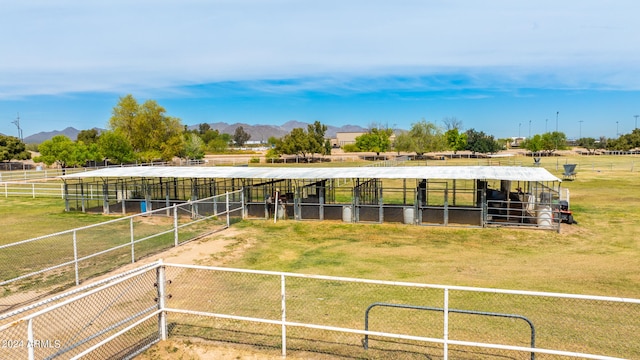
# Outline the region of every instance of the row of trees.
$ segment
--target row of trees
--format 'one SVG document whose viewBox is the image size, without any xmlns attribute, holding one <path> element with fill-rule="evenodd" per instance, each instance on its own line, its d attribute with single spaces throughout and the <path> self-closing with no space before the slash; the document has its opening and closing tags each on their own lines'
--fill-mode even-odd
<svg viewBox="0 0 640 360">
<path fill-rule="evenodd" d="M 351 144 L 344 147 L 346 151 L 365 151 L 378 153 L 394 150 L 398 152 L 416 153 L 419 157 L 430 152 L 437 152 L 447 150 L 459 151 L 468 150 L 474 153 L 494 153 L 503 149 L 503 145 L 492 136 L 472 129 L 462 133 L 460 129 L 462 124 L 455 119 L 445 119 L 445 124 L 448 128 L 445 132 L 434 123 L 423 120 L 412 125 L 410 130 L 397 135 L 393 144 L 390 140 L 393 130 L 382 127 L 372 127 L 369 132 L 356 138 L 355 144 Z"/>
<path fill-rule="evenodd" d="M 26 146 L 19 138 L 12 136 L 8 136 L 0 134 L 0 162 L 10 162 L 14 160 L 27 160 L 31 158 L 30 153 L 26 148 Z"/>
<path fill-rule="evenodd" d="M 37 149 L 40 155 L 33 160 L 49 165 L 56 164 L 62 167 L 70 167 L 81 166 L 89 162 L 108 162 L 114 164 L 159 161 L 169 161 L 176 157 L 188 159 L 203 159 L 205 151 L 218 152 L 225 152 L 232 141 L 241 146 L 251 138 L 242 127 L 237 128 L 234 135 L 222 134 L 210 128 L 209 124 L 201 124 L 198 129 L 189 131 L 179 118 L 168 116 L 165 109 L 153 100 L 148 100 L 141 104 L 131 94 L 120 98 L 118 103 L 113 109 L 108 125 L 109 129 L 100 133 L 95 129 L 81 130 L 75 142 L 61 134 L 40 144 Z"/>
<path fill-rule="evenodd" d="M 324 138 L 328 127 L 322 124 L 318 120 L 313 123 L 307 126 L 307 130 L 300 128 L 295 128 L 288 134 L 279 139 L 271 137 L 268 142 L 272 146 L 267 154 L 267 158 L 276 158 L 283 154 L 290 155 L 296 155 L 301 156 L 304 160 L 309 160 L 308 155 L 313 160 L 314 154 L 327 155 L 331 153 L 331 144 L 329 140 Z"/>
<path fill-rule="evenodd" d="M 81 131 L 75 142 L 64 136 L 57 136 L 40 144 L 38 150 L 41 155 L 33 160 L 50 165 L 56 163 L 63 167 L 81 166 L 89 162 L 131 163 L 137 161 L 147 162 L 160 160 L 169 161 L 175 157 L 190 159 L 202 159 L 206 152 L 220 153 L 226 152 L 232 143 L 242 147 L 251 137 L 240 125 L 233 134 L 223 134 L 206 124 L 200 124 L 197 129 L 189 130 L 181 122 L 179 118 L 168 116 L 165 109 L 152 99 L 141 104 L 131 94 L 122 97 L 112 111 L 107 130 L 100 133 L 94 129 Z M 385 152 L 392 151 L 414 153 L 420 156 L 426 153 L 450 150 L 455 152 L 464 150 L 476 153 L 495 153 L 507 147 L 512 139 L 496 139 L 491 135 L 472 129 L 462 132 L 462 123 L 455 118 L 444 118 L 444 129 L 423 119 L 411 125 L 411 130 L 396 134 L 395 142 L 391 141 L 394 131 L 384 126 L 372 126 L 368 132 L 356 138 L 355 144 L 343 146 L 345 151 Z M 296 128 L 281 138 L 270 137 L 268 142 L 271 146 L 266 157 L 274 158 L 284 155 L 296 155 L 306 159 L 316 154 L 327 155 L 331 153 L 331 143 L 324 137 L 328 127 L 317 121 L 305 128 Z M 635 129 L 631 134 L 622 135 L 617 139 L 601 139 L 585 138 L 579 139 L 576 143 L 591 152 L 597 149 L 626 150 L 640 146 L 640 130 Z M 519 145 L 535 154 L 549 154 L 567 147 L 566 134 L 559 132 L 550 132 L 543 134 L 538 134 Z M 1 135 L 0 140 L 0 160 L 7 161 L 28 159 L 30 155 L 23 142 L 14 137 Z"/>
</svg>

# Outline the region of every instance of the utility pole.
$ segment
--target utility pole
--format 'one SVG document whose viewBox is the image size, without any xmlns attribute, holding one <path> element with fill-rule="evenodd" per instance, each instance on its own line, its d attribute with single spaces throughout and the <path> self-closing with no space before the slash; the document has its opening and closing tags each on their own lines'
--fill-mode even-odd
<svg viewBox="0 0 640 360">
<path fill-rule="evenodd" d="M 555 144 L 555 148 L 557 151 L 558 147 L 557 133 L 558 131 L 558 119 L 559 111 L 557 111 L 556 116 L 556 128 L 555 133 L 556 131 L 555 139 L 556 137 Z"/>
<path fill-rule="evenodd" d="M 639 115 L 634 115 L 635 119 L 635 125 L 634 129 L 637 129 L 637 123 Z"/>
<path fill-rule="evenodd" d="M 528 137 L 530 140 L 531 136 L 531 122 L 533 121 L 529 120 L 529 128 Z"/>
<path fill-rule="evenodd" d="M 548 119 L 549 118 L 545 119 L 545 133 L 546 133 L 548 132 L 547 127 L 548 123 Z"/>
<path fill-rule="evenodd" d="M 19 141 L 23 141 L 23 139 L 22 130 L 20 126 L 20 121 L 19 114 L 18 112 L 16 120 L 15 120 L 11 123 L 15 124 L 18 130 L 18 138 L 21 140 Z"/>
<path fill-rule="evenodd" d="M 579 139 L 583 138 L 582 137 L 581 132 L 581 128 L 583 121 L 584 120 L 580 120 L 579 123 Z"/>
<path fill-rule="evenodd" d="M 519 127 L 518 138 L 522 137 L 521 136 L 521 132 L 520 131 L 521 127 L 521 123 L 519 123 Z"/>
</svg>

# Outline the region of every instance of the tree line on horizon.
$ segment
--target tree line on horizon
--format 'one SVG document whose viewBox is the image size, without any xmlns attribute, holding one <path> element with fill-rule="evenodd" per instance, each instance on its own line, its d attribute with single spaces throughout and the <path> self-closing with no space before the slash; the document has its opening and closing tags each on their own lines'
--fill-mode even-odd
<svg viewBox="0 0 640 360">
<path fill-rule="evenodd" d="M 197 129 L 189 130 L 182 124 L 181 119 L 167 115 L 165 109 L 152 99 L 140 104 L 131 94 L 120 98 L 113 110 L 106 131 L 99 132 L 95 129 L 82 130 L 75 141 L 63 135 L 58 135 L 32 148 L 13 136 L 0 135 L 0 159 L 4 162 L 30 159 L 30 150 L 41 153 L 32 160 L 50 165 L 56 164 L 62 167 L 75 167 L 95 163 L 125 164 L 139 162 L 170 161 L 175 157 L 191 160 L 202 159 L 206 153 L 229 153 L 234 146 L 243 147 L 251 137 L 240 125 L 233 134 L 222 134 L 205 123 L 199 125 Z M 413 124 L 410 130 L 396 133 L 387 126 L 372 124 L 367 132 L 356 138 L 355 143 L 342 146 L 344 152 L 374 152 L 378 154 L 390 151 L 413 153 L 419 156 L 429 153 L 445 151 L 469 151 L 473 153 L 492 154 L 508 148 L 513 139 L 496 139 L 491 135 L 475 129 L 462 130 L 462 122 L 453 117 L 443 119 L 444 128 L 423 119 Z M 284 155 L 296 155 L 307 161 L 313 161 L 315 154 L 330 155 L 332 148 L 330 141 L 324 137 L 328 127 L 317 121 L 305 128 L 297 128 L 280 138 L 270 137 L 267 142 L 269 146 L 266 157 L 272 161 Z M 631 133 L 622 135 L 617 139 L 580 138 L 574 144 L 583 147 L 590 153 L 602 149 L 626 151 L 640 146 L 640 130 L 636 129 Z M 536 135 L 521 142 L 519 146 L 535 155 L 549 155 L 568 146 L 565 133 L 555 131 Z"/>
</svg>

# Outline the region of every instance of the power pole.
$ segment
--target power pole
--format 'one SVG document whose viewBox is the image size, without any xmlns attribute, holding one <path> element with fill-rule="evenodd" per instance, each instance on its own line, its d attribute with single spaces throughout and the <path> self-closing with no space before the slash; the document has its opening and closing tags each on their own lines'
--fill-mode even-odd
<svg viewBox="0 0 640 360">
<path fill-rule="evenodd" d="M 635 119 L 635 125 L 634 129 L 637 129 L 637 123 L 639 115 L 634 115 Z"/>
<path fill-rule="evenodd" d="M 15 120 L 11 123 L 15 124 L 18 130 L 18 138 L 21 140 L 19 141 L 23 141 L 23 135 L 22 130 L 20 126 L 20 119 L 19 114 L 18 112 L 16 120 Z"/>
<path fill-rule="evenodd" d="M 579 139 L 581 139 L 582 138 L 581 133 L 581 128 L 583 121 L 584 120 L 580 120 L 579 123 Z"/>
</svg>

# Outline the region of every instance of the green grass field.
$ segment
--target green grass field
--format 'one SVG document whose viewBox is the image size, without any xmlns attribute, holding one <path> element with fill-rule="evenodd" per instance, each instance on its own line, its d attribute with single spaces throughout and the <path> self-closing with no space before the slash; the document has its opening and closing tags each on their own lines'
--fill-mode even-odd
<svg viewBox="0 0 640 360">
<path fill-rule="evenodd" d="M 260 220 L 242 221 L 233 225 L 236 247 L 252 244 L 239 256 L 227 260 L 224 265 L 231 267 L 411 282 L 640 298 L 640 224 L 636 221 L 640 216 L 640 191 L 633 157 L 562 157 L 542 159 L 542 166 L 562 178 L 562 163 L 579 163 L 576 180 L 562 182 L 562 187 L 570 190 L 571 206 L 578 225 L 562 225 L 561 232 L 516 228 L 458 228 L 426 227 L 395 224 L 348 224 L 337 221 L 322 222 L 285 220 L 277 222 Z M 0 219 L 3 231 L 0 238 L 2 244 L 108 220 L 114 217 L 64 212 L 64 202 L 59 199 L 10 198 L 0 200 Z M 568 316 L 558 307 L 558 314 L 537 311 L 533 305 L 515 297 L 503 300 L 511 305 L 519 306 L 522 312 L 539 314 L 535 320 L 542 328 L 540 340 L 548 344 L 574 337 L 573 319 L 569 317 L 558 327 L 557 316 Z M 297 287 L 294 282 L 292 289 L 305 294 L 300 296 L 302 316 L 314 318 L 316 309 L 309 312 L 308 294 L 312 299 L 329 299 L 332 287 L 302 283 Z M 588 312 L 591 304 L 570 304 L 578 319 L 588 314 L 599 329 L 618 322 L 611 312 Z M 454 299 L 462 307 L 471 309 L 485 307 L 492 301 L 479 297 Z M 356 303 L 368 304 L 371 294 L 358 288 L 347 291 Z M 428 162 L 434 165 L 480 165 L 477 160 L 462 159 Z M 353 324 L 361 322 L 360 306 L 356 312 L 347 308 L 335 313 L 336 318 L 357 316 Z M 500 161 L 502 165 L 524 165 L 533 161 L 529 158 L 519 157 Z M 185 336 L 200 336 L 210 339 L 213 330 L 207 327 L 198 335 L 185 324 Z M 600 352 L 613 343 L 605 339 L 592 342 L 595 347 L 584 351 Z M 242 286 L 230 281 L 229 288 L 240 293 L 232 299 L 245 299 Z M 618 335 L 633 338 L 638 329 L 630 328 Z M 500 326 L 493 322 L 480 324 L 482 320 L 470 329 Z M 339 287 L 342 294 L 351 286 L 342 284 L 327 284 Z M 384 296 L 402 298 L 386 288 Z M 21 254 L 5 254 L 4 262 Z M 390 318 L 402 323 L 402 318 L 393 313 Z M 290 305 L 295 309 L 297 297 L 293 296 Z M 461 336 L 483 336 L 478 334 L 464 332 Z M 211 254 L 211 259 L 219 259 L 224 254 Z M 192 326 L 204 326 L 208 321 L 204 320 Z M 594 330 L 594 337 L 606 337 Z M 629 353 L 639 352 L 635 344 Z M 226 282 L 217 282 L 209 287 L 218 286 Z M 424 161 L 406 165 L 424 165 Z M 212 276 L 202 274 L 208 282 Z M 37 255 L 44 256 L 55 254 L 50 252 Z M 429 317 L 425 321 L 440 322 Z M 545 323 L 551 324 L 549 329 L 544 329 Z M 420 295 L 419 301 L 425 301 L 424 295 Z M 342 308 L 338 303 L 332 309 Z M 439 301 L 436 295 L 434 305 Z"/>
<path fill-rule="evenodd" d="M 367 278 L 517 289 L 551 291 L 640 298 L 640 231 L 640 207 L 640 187 L 637 180 L 638 173 L 631 171 L 636 158 L 619 156 L 542 158 L 542 165 L 561 178 L 563 163 L 579 163 L 577 180 L 563 182 L 561 186 L 570 190 L 571 206 L 579 225 L 563 225 L 561 233 L 523 229 L 496 228 L 474 229 L 423 227 L 394 224 L 373 225 L 336 222 L 284 221 L 274 224 L 270 221 L 245 221 L 234 226 L 242 230 L 238 243 L 256 238 L 258 244 L 230 265 L 249 268 Z M 1 244 L 8 243 L 108 220 L 114 218 L 80 213 L 65 213 L 63 200 L 57 199 L 9 198 L 0 200 Z M 446 165 L 471 165 L 479 161 L 474 159 L 445 160 Z M 517 157 L 501 161 L 513 164 L 532 162 L 531 158 Z"/>
</svg>

